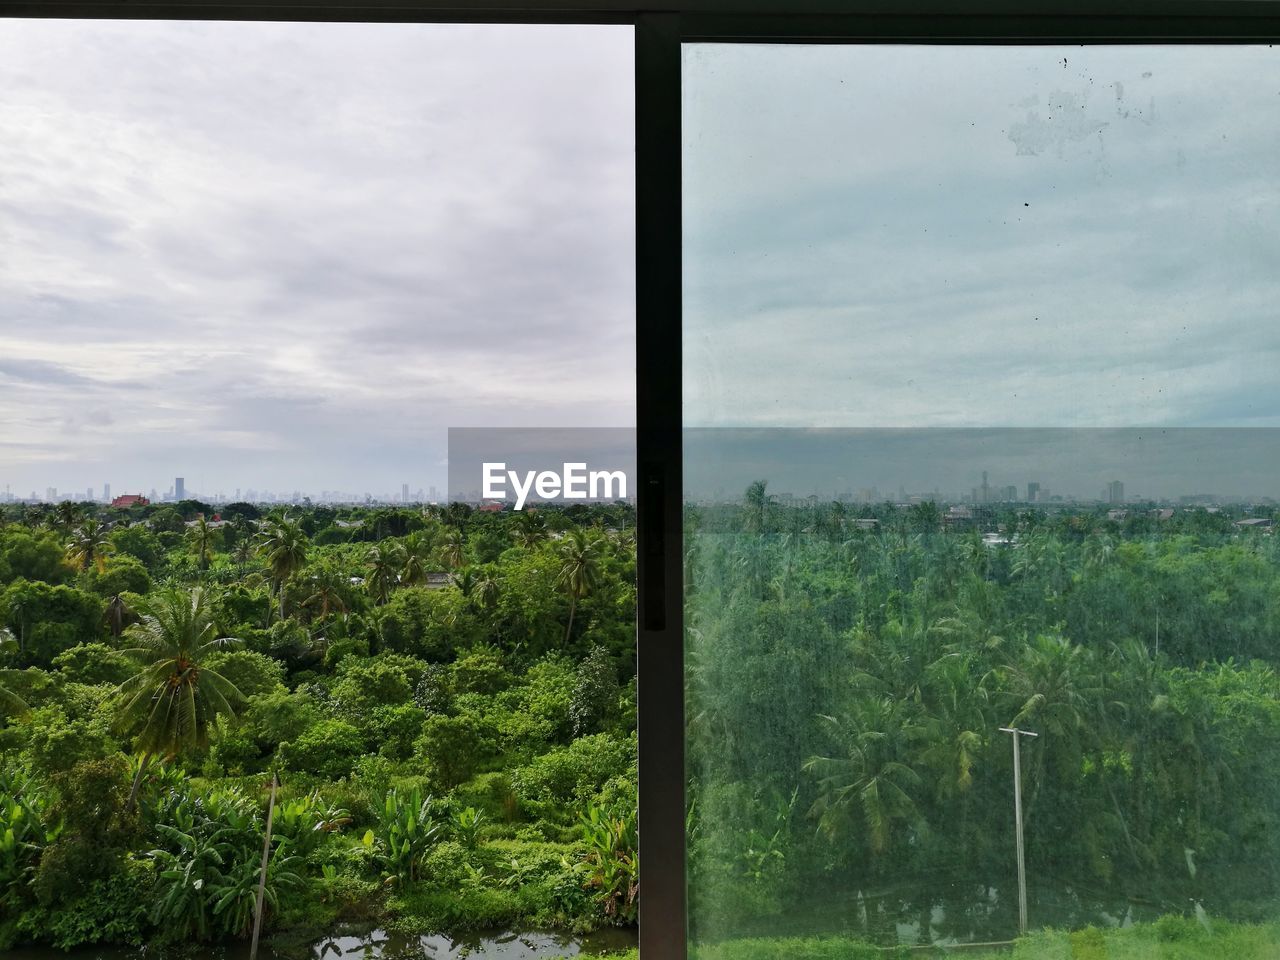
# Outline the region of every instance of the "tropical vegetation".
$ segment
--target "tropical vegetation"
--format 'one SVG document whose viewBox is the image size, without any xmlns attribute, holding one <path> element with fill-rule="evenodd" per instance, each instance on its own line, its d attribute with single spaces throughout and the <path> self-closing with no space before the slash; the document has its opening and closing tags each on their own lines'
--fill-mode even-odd
<svg viewBox="0 0 1280 960">
<path fill-rule="evenodd" d="M 278 943 L 301 942 L 349 923 L 427 932 L 521 925 L 580 932 L 635 923 L 638 909 L 634 692 L 634 515 L 628 505 L 540 509 L 535 513 L 473 511 L 462 505 L 417 508 L 223 505 L 187 501 L 118 510 L 88 503 L 0 507 L 0 950 L 22 945 L 162 945 L 247 937 L 252 925 L 263 854 L 270 782 L 279 777 L 265 885 L 265 930 Z"/>
</svg>

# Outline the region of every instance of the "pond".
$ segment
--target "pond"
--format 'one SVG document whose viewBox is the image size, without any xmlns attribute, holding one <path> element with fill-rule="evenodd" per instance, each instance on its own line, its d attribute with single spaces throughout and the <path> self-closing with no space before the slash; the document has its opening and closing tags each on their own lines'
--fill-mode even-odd
<svg viewBox="0 0 1280 960">
<path fill-rule="evenodd" d="M 485 931 L 455 935 L 434 934 L 424 935 L 392 933 L 379 929 L 337 933 L 291 950 L 264 943 L 259 953 L 260 960 L 431 960 L 546 960 L 552 958 L 596 955 L 629 949 L 637 945 L 636 929 L 610 929 L 579 936 L 559 932 L 517 930 Z M 25 948 L 5 953 L 6 960 L 131 960 L 148 955 L 166 960 L 249 960 L 248 943 L 226 944 L 161 952 L 130 948 L 87 948 L 66 952 L 49 948 Z"/>
</svg>

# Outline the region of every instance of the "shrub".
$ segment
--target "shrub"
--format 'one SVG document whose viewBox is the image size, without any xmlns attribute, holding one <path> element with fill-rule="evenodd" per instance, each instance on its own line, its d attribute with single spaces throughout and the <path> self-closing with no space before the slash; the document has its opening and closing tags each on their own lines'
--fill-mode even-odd
<svg viewBox="0 0 1280 960">
<path fill-rule="evenodd" d="M 86 684 L 109 684 L 117 687 L 136 672 L 136 665 L 128 656 L 102 643 L 95 642 L 77 645 L 55 656 L 51 664 L 52 669 L 61 673 L 68 681 Z"/>
<path fill-rule="evenodd" d="M 219 674 L 232 683 L 245 699 L 283 690 L 284 668 L 280 663 L 263 654 L 248 650 L 237 650 L 211 654 L 205 661 L 205 666 Z"/>
<path fill-rule="evenodd" d="M 241 715 L 242 727 L 264 753 L 274 752 L 281 743 L 297 739 L 309 728 L 319 721 L 321 714 L 313 702 L 303 693 L 291 693 L 278 689 L 270 693 L 252 697 Z"/>
<path fill-rule="evenodd" d="M 453 688 L 460 693 L 471 693 L 492 694 L 504 689 L 511 684 L 512 677 L 503 664 L 501 653 L 493 647 L 480 647 L 469 652 L 453 665 Z"/>
<path fill-rule="evenodd" d="M 537 806 L 552 806 L 558 812 L 564 805 L 589 798 L 612 778 L 624 774 L 631 765 L 634 752 L 634 741 L 621 740 L 606 734 L 597 734 L 579 739 L 568 747 L 555 750 L 516 770 L 512 776 L 513 784 L 522 801 Z"/>
<path fill-rule="evenodd" d="M 142 561 L 128 554 L 121 554 L 109 559 L 102 574 L 94 566 L 85 575 L 84 584 L 89 591 L 105 599 L 125 593 L 144 595 L 152 589 L 152 579 L 146 567 Z"/>
<path fill-rule="evenodd" d="M 615 664 L 604 647 L 594 646 L 579 666 L 569 707 L 573 736 L 580 737 L 593 732 L 599 732 L 617 711 L 620 693 Z"/>
<path fill-rule="evenodd" d="M 426 763 L 432 779 L 443 789 L 450 789 L 466 781 L 474 775 L 482 761 L 491 754 L 493 745 L 478 721 L 469 715 L 428 717 L 423 725 L 423 730 L 415 745 L 415 751 Z"/>
<path fill-rule="evenodd" d="M 364 741 L 356 727 L 342 720 L 330 718 L 323 720 L 306 730 L 296 739 L 281 746 L 282 759 L 287 768 L 314 774 L 334 781 L 350 773 L 355 762 L 365 752 Z"/>
<path fill-rule="evenodd" d="M 354 719 L 368 719 L 378 707 L 408 703 L 411 698 L 412 689 L 403 669 L 394 663 L 382 662 L 376 659 L 362 662 L 349 658 L 341 665 L 339 678 L 330 690 L 339 710 L 347 717 Z"/>
</svg>

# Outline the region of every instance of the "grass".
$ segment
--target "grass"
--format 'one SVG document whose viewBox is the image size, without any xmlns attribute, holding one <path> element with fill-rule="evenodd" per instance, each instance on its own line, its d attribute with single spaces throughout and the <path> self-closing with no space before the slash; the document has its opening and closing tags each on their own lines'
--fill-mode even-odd
<svg viewBox="0 0 1280 960">
<path fill-rule="evenodd" d="M 1215 921 L 1208 930 L 1196 920 L 1168 915 L 1155 922 L 1119 929 L 1088 928 L 1072 932 L 1044 930 L 1019 939 L 1012 947 L 994 950 L 882 948 L 843 938 L 753 938 L 700 946 L 690 952 L 693 960 L 874 960 L 951 957 L 967 960 L 1277 960 L 1280 956 L 1280 923 L 1249 925 Z M 640 960 L 637 949 L 609 955 L 610 960 Z"/>
</svg>

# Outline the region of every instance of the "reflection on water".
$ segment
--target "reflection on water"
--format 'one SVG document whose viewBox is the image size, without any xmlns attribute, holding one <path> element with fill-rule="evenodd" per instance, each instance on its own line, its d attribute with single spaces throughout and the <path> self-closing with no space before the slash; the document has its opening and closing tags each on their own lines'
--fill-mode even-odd
<svg viewBox="0 0 1280 960">
<path fill-rule="evenodd" d="M 442 935 L 402 935 L 376 930 L 368 934 L 339 936 L 319 942 L 312 947 L 311 957 L 315 960 L 354 960 L 358 958 L 381 958 L 385 960 L 500 960 L 537 960 L 541 958 L 566 957 L 626 949 L 636 944 L 635 932 L 628 930 L 610 930 L 583 937 L 551 932 L 505 932 L 456 936 Z"/>
<path fill-rule="evenodd" d="M 633 929 L 608 929 L 581 936 L 556 932 L 507 930 L 469 933 L 452 936 L 441 934 L 421 935 L 394 933 L 381 930 L 344 932 L 292 949 L 267 944 L 258 954 L 262 960 L 446 960 L 542 960 L 616 952 L 636 946 L 637 932 Z M 141 948 L 89 948 L 67 952 L 46 948 L 26 948 L 4 954 L 7 960 L 118 960 L 148 956 L 168 960 L 247 960 L 250 951 L 247 942 L 163 951 Z"/>
</svg>

